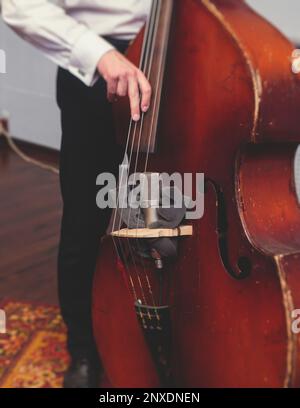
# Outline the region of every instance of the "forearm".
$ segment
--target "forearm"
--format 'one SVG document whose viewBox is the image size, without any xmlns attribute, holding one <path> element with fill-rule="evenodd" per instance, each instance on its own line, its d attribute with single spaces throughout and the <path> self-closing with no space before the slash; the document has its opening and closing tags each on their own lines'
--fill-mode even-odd
<svg viewBox="0 0 300 408">
<path fill-rule="evenodd" d="M 90 86 L 95 82 L 96 76 L 97 64 L 100 59 L 105 53 L 113 48 L 110 44 L 100 37 L 90 29 L 66 14 L 62 8 L 46 0 L 2 0 L 2 15 L 5 22 L 19 35 L 28 41 L 43 52 L 47 57 L 57 64 L 66 69 L 83 81 L 86 85 Z"/>
</svg>

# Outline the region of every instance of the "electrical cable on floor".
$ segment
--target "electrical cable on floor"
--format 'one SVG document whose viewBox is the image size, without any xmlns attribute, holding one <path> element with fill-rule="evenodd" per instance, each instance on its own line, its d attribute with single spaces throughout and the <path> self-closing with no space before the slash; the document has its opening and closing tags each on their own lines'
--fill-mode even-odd
<svg viewBox="0 0 300 408">
<path fill-rule="evenodd" d="M 5 138 L 8 145 L 20 158 L 28 163 L 32 164 L 41 168 L 45 170 L 50 171 L 55 174 L 59 174 L 59 170 L 55 167 L 44 163 L 38 160 L 32 158 L 23 152 L 22 151 L 16 144 L 13 139 L 13 138 L 10 133 L 6 130 L 1 122 L 0 123 L 0 136 L 2 136 Z"/>
</svg>

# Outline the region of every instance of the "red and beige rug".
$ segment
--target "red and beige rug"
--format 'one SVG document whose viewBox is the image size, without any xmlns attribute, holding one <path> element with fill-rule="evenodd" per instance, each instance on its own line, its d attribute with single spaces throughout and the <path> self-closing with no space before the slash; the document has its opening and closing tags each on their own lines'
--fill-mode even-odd
<svg viewBox="0 0 300 408">
<path fill-rule="evenodd" d="M 53 306 L 37 305 L 27 302 L 7 301 L 0 306 L 6 313 L 6 324 L 7 330 L 6 334 L 0 334 L 0 388 L 62 388 L 63 374 L 67 367 L 69 362 L 69 358 L 65 348 L 66 340 L 66 330 L 59 312 L 58 307 Z"/>
</svg>

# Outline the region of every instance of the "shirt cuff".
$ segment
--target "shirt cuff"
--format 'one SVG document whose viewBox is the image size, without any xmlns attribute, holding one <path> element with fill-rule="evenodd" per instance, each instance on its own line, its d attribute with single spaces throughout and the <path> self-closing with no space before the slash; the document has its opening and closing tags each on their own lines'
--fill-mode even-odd
<svg viewBox="0 0 300 408">
<path fill-rule="evenodd" d="M 97 72 L 97 65 L 101 57 L 106 53 L 111 50 L 115 49 L 111 44 L 102 38 L 92 31 L 86 31 L 78 40 L 72 50 L 69 62 L 69 66 L 68 68 L 71 73 L 78 78 L 88 86 L 93 86 L 99 76 Z"/>
</svg>

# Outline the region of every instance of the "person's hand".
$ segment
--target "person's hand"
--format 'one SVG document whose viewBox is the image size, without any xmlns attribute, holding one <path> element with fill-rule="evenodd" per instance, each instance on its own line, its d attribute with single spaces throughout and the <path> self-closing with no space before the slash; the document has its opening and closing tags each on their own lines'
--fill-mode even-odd
<svg viewBox="0 0 300 408">
<path fill-rule="evenodd" d="M 149 82 L 141 70 L 140 70 L 125 57 L 122 54 L 115 50 L 111 50 L 104 54 L 98 63 L 97 69 L 100 74 L 105 80 L 107 84 L 107 96 L 110 102 L 115 100 L 118 95 L 122 97 L 128 95 L 130 102 L 130 106 L 132 118 L 135 122 L 139 120 L 141 111 L 146 112 L 150 106 L 151 92 L 151 87 Z"/>
</svg>

